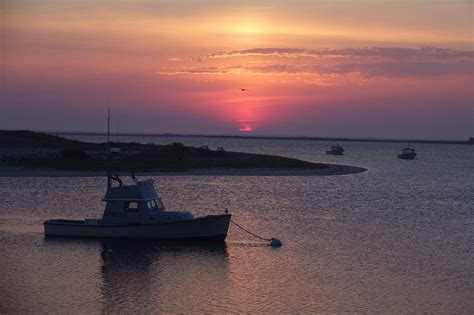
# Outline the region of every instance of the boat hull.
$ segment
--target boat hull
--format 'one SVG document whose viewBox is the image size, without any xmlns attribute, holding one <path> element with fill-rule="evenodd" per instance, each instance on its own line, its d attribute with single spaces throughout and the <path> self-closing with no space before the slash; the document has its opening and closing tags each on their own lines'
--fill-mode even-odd
<svg viewBox="0 0 474 315">
<path fill-rule="evenodd" d="M 343 152 L 345 151 L 326 151 L 326 154 L 329 155 L 343 155 Z"/>
<path fill-rule="evenodd" d="M 405 154 L 399 154 L 398 157 L 400 159 L 406 159 L 411 160 L 415 159 L 416 155 L 416 153 L 407 153 Z"/>
<path fill-rule="evenodd" d="M 118 225 L 96 224 L 89 224 L 85 221 L 67 220 L 49 220 L 44 223 L 45 236 L 59 236 L 82 237 L 105 238 L 128 238 L 137 239 L 141 238 L 148 239 L 210 239 L 223 240 L 227 236 L 231 215 L 225 214 L 223 215 L 211 215 L 184 221 L 153 224 L 138 224 Z"/>
</svg>

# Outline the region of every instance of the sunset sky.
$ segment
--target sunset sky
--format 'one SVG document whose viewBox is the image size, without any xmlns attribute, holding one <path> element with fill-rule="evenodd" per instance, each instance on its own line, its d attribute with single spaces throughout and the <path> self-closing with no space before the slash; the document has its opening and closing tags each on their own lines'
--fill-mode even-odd
<svg viewBox="0 0 474 315">
<path fill-rule="evenodd" d="M 474 91 L 473 1 L 423 1 L 419 0 L 379 1 L 360 0 L 330 1 L 114 1 L 0 0 L 0 129 L 28 129 L 50 131 L 104 132 L 108 103 L 112 111 L 112 129 L 119 132 L 146 133 L 219 134 L 434 139 L 466 139 L 474 134 Z"/>
</svg>

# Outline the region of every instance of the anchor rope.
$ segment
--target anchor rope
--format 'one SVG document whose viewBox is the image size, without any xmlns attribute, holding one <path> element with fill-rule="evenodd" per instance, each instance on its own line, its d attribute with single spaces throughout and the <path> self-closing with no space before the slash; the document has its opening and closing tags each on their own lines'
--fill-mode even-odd
<svg viewBox="0 0 474 315">
<path fill-rule="evenodd" d="M 231 219 L 230 221 L 239 228 L 251 235 L 252 235 L 262 240 L 268 241 L 272 241 L 272 239 L 263 238 L 263 237 L 257 235 L 246 229 Z"/>
</svg>

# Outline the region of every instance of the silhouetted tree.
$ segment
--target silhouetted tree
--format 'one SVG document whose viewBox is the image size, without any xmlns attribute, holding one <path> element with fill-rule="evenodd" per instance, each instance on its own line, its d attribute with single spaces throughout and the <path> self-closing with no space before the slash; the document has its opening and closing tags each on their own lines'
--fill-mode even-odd
<svg viewBox="0 0 474 315">
<path fill-rule="evenodd" d="M 177 142 L 173 142 L 171 146 L 173 151 L 176 153 L 178 160 L 180 160 L 180 161 L 184 159 L 184 156 L 185 148 L 184 144 Z"/>
</svg>

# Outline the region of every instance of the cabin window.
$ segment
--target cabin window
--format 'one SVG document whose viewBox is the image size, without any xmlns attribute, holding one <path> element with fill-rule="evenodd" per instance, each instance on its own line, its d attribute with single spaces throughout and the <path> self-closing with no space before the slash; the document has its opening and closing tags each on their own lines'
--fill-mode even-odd
<svg viewBox="0 0 474 315">
<path fill-rule="evenodd" d="M 127 212 L 137 212 L 139 208 L 138 202 L 132 201 L 129 201 L 125 202 L 125 208 Z"/>
</svg>

